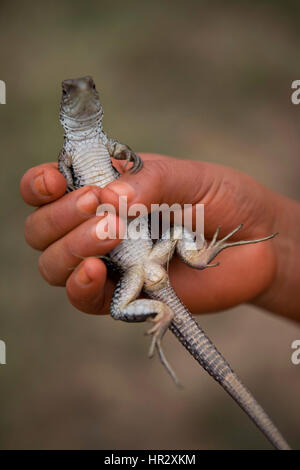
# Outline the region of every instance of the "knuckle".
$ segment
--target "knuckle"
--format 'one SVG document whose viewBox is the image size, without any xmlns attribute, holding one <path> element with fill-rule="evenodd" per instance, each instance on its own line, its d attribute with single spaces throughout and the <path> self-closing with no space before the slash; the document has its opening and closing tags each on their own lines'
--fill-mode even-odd
<svg viewBox="0 0 300 470">
<path fill-rule="evenodd" d="M 41 275 L 45 281 L 51 285 L 51 280 L 48 273 L 44 262 L 43 256 L 42 254 L 39 258 L 38 263 L 38 268 Z"/>
<path fill-rule="evenodd" d="M 57 238 L 63 234 L 64 232 L 65 219 L 64 215 L 65 211 L 60 211 L 58 210 L 58 206 L 59 202 L 55 204 L 49 204 L 47 207 L 47 213 L 46 230 L 51 234 L 53 238 Z"/>
<path fill-rule="evenodd" d="M 38 264 L 38 268 L 40 273 L 43 278 L 49 285 L 54 286 L 62 286 L 66 284 L 64 283 L 63 283 L 58 279 L 53 274 L 49 268 L 45 259 L 45 252 L 39 257 Z"/>
<path fill-rule="evenodd" d="M 38 237 L 36 237 L 37 233 L 35 227 L 35 212 L 33 212 L 26 218 L 24 226 L 24 233 L 25 239 L 29 246 L 30 246 L 34 249 L 40 250 L 43 249 L 42 243 L 41 242 Z"/>
</svg>

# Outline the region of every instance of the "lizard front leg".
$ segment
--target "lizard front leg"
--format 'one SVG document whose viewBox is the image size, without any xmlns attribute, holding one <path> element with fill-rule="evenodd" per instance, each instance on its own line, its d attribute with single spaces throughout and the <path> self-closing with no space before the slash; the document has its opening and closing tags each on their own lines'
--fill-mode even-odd
<svg viewBox="0 0 300 470">
<path fill-rule="evenodd" d="M 219 263 L 211 265 L 210 262 L 223 250 L 227 248 L 237 246 L 262 242 L 273 238 L 277 235 L 276 233 L 262 238 L 251 240 L 244 240 L 233 242 L 227 242 L 228 239 L 242 228 L 242 224 L 241 224 L 221 239 L 217 241 L 220 229 L 220 225 L 217 229 L 212 239 L 209 243 L 203 238 L 203 246 L 199 249 L 194 239 L 194 235 L 188 230 L 185 228 L 182 229 L 182 236 L 177 240 L 176 250 L 179 256 L 185 263 L 191 267 L 202 270 L 208 267 L 216 267 Z M 177 231 L 180 230 L 177 226 Z"/>
<path fill-rule="evenodd" d="M 63 150 L 62 150 L 58 158 L 58 168 L 59 170 L 63 175 L 66 179 L 67 183 L 67 193 L 76 189 L 75 186 L 73 179 L 72 166 L 72 157 Z"/>
<path fill-rule="evenodd" d="M 154 272 L 148 263 L 148 269 L 142 265 L 134 265 L 127 270 L 122 276 L 115 289 L 111 303 L 111 314 L 114 319 L 118 319 L 129 322 L 141 322 L 148 319 L 155 324 L 146 334 L 152 335 L 152 340 L 150 345 L 148 357 L 153 357 L 155 348 L 157 349 L 161 361 L 178 386 L 179 384 L 178 379 L 165 358 L 161 345 L 161 339 L 169 327 L 174 316 L 172 309 L 162 302 L 154 299 L 136 299 L 140 294 L 145 283 L 148 288 L 146 291 L 150 292 L 151 288 L 149 284 L 151 283 L 148 271 Z"/>
<path fill-rule="evenodd" d="M 113 139 L 108 139 L 107 143 L 106 145 L 111 157 L 120 160 L 127 160 L 122 170 L 125 170 L 129 162 L 133 162 L 133 165 L 130 170 L 131 173 L 135 173 L 141 170 L 143 163 L 141 158 L 129 147 L 125 144 L 120 144 L 117 140 Z"/>
</svg>

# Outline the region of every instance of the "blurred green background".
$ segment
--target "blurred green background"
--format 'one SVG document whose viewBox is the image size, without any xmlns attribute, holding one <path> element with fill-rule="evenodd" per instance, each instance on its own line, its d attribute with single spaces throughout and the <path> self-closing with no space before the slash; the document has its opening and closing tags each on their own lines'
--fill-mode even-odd
<svg viewBox="0 0 300 470">
<path fill-rule="evenodd" d="M 7 83 L 7 104 L 0 106 L 1 198 L 1 291 L 0 338 L 7 343 L 7 365 L 0 367 L 0 448 L 5 449 L 91 448 L 114 449 L 138 448 L 237 449 L 271 448 L 265 439 L 236 405 L 190 357 L 169 333 L 164 348 L 185 387 L 184 391 L 177 390 L 157 360 L 148 361 L 146 355 L 148 342 L 143 335 L 146 325 L 131 325 L 82 314 L 69 305 L 63 288 L 49 287 L 40 277 L 37 268 L 38 254 L 25 244 L 23 236 L 24 219 L 31 211 L 20 199 L 18 185 L 22 174 L 31 166 L 56 159 L 63 135 L 58 119 L 61 79 L 90 74 L 95 78 L 105 110 L 104 129 L 138 151 L 166 153 L 181 158 L 202 159 L 235 167 L 253 176 L 266 185 L 291 197 L 299 198 L 300 142 L 300 107 L 290 104 L 291 82 L 300 78 L 300 7 L 293 1 L 210 2 L 200 1 L 102 1 L 22 2 L 0 0 L 0 78 Z M 293 447 L 300 448 L 300 368 L 291 363 L 291 342 L 300 337 L 298 326 L 244 304 L 224 314 L 204 316 L 199 321 L 253 393 L 266 408 Z"/>
</svg>

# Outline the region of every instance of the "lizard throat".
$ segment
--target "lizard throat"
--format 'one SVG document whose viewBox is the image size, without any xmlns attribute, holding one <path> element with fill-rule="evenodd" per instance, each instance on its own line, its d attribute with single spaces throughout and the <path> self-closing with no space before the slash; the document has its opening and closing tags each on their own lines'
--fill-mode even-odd
<svg viewBox="0 0 300 470">
<path fill-rule="evenodd" d="M 64 129 L 65 133 L 65 137 L 69 140 L 76 141 L 80 141 L 92 138 L 102 133 L 102 123 L 103 113 L 101 109 L 98 112 L 86 118 L 82 117 L 76 118 L 70 116 L 66 114 L 62 111 L 60 113 L 60 121 Z"/>
</svg>

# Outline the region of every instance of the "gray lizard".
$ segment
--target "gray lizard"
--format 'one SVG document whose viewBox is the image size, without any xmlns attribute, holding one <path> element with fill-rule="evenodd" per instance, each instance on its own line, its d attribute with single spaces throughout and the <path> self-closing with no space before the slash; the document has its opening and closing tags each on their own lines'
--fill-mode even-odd
<svg viewBox="0 0 300 470">
<path fill-rule="evenodd" d="M 272 238 L 274 234 L 265 238 L 249 241 L 227 242 L 229 238 L 242 227 L 239 226 L 221 240 L 218 240 L 219 227 L 210 243 L 204 240 L 204 244 L 199 250 L 192 234 L 188 229 L 176 226 L 169 229 L 160 239 L 153 243 L 145 217 L 139 217 L 140 235 L 137 239 L 128 237 L 108 254 L 109 264 L 120 270 L 120 279 L 115 289 L 111 303 L 111 314 L 113 318 L 131 322 L 149 320 L 154 323 L 148 334 L 152 336 L 149 353 L 150 358 L 156 349 L 161 360 L 174 380 L 178 383 L 175 375 L 168 363 L 161 347 L 161 339 L 169 328 L 190 353 L 201 365 L 231 396 L 248 415 L 277 449 L 289 449 L 288 445 L 280 433 L 264 411 L 221 355 L 177 296 L 170 283 L 167 271 L 167 265 L 175 250 L 183 261 L 193 268 L 202 269 L 207 268 L 220 251 L 233 246 L 260 242 Z M 96 185 L 102 187 L 119 178 L 120 174 L 112 165 L 111 157 L 133 163 L 130 171 L 135 172 L 141 170 L 142 164 L 141 158 L 127 146 L 107 137 L 102 127 L 103 111 L 94 82 L 90 76 L 63 81 L 60 115 L 60 120 L 65 132 L 63 148 L 59 156 L 59 170 L 66 177 L 68 192 L 87 185 Z M 147 298 L 138 298 L 142 292 Z"/>
</svg>

